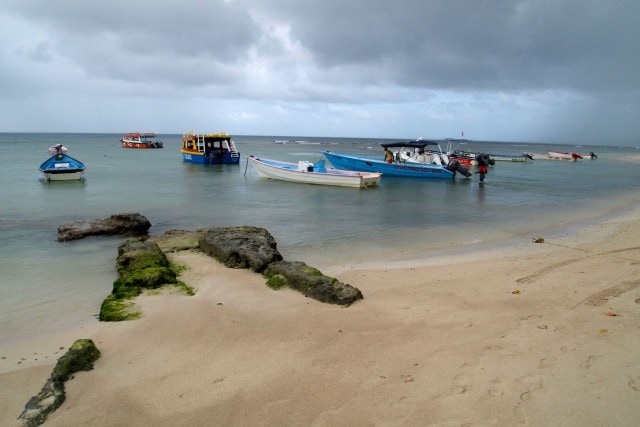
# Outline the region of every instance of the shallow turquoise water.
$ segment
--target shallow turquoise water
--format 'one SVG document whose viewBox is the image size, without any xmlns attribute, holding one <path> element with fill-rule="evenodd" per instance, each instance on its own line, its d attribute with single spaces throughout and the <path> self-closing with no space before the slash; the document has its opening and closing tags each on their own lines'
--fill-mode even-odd
<svg viewBox="0 0 640 427">
<path fill-rule="evenodd" d="M 160 234 L 167 230 L 242 225 L 265 226 L 274 236 L 285 259 L 304 261 L 319 268 L 336 263 L 355 262 L 386 257 L 407 258 L 442 248 L 475 246 L 481 249 L 483 244 L 500 239 L 521 239 L 527 242 L 533 234 L 566 232 L 574 224 L 585 224 L 638 204 L 639 164 L 629 159 L 640 155 L 636 148 L 591 147 L 485 142 L 468 142 L 463 149 L 493 153 L 543 152 L 549 149 L 561 151 L 597 152 L 599 159 L 574 162 L 538 161 L 523 163 L 498 162 L 489 172 L 487 183 L 479 184 L 477 178 L 448 181 L 383 177 L 380 188 L 362 190 L 295 184 L 262 179 L 245 161 L 246 154 L 295 162 L 299 160 L 318 161 L 322 150 L 355 153 L 382 158 L 381 140 L 357 139 L 239 136 L 234 138 L 243 158 L 238 166 L 205 166 L 182 163 L 180 152 L 180 135 L 159 135 L 166 148 L 153 150 L 122 149 L 117 134 L 0 134 L 0 176 L 2 180 L 0 228 L 0 344 L 94 317 L 115 279 L 116 249 L 123 237 L 97 237 L 75 242 L 57 243 L 57 226 L 65 222 L 109 217 L 114 212 L 140 212 L 152 222 L 151 234 Z M 86 181 L 43 183 L 37 166 L 48 157 L 47 148 L 57 142 L 69 147 L 69 154 L 87 164 Z"/>
</svg>

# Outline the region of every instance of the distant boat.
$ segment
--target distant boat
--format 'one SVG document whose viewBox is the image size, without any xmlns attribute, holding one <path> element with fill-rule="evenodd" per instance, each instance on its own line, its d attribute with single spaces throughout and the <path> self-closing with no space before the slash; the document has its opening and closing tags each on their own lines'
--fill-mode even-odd
<svg viewBox="0 0 640 427">
<path fill-rule="evenodd" d="M 183 135 L 183 143 L 181 151 L 183 161 L 186 162 L 209 165 L 212 164 L 239 164 L 240 158 L 240 154 L 237 150 L 231 136 L 227 133 L 223 132 L 208 134 L 197 134 L 193 132 L 188 132 Z"/>
<path fill-rule="evenodd" d="M 443 153 L 438 143 L 430 140 L 418 139 L 420 140 L 380 144 L 389 157 L 385 159 L 374 159 L 367 157 L 323 151 L 322 153 L 334 167 L 340 169 L 382 173 L 386 176 L 397 176 L 436 179 L 451 179 L 458 173 L 470 178 L 471 173 L 457 161 L 451 161 L 445 153 Z"/>
<path fill-rule="evenodd" d="M 323 159 L 315 163 L 300 160 L 297 164 L 293 163 L 269 159 L 257 158 L 253 156 L 246 157 L 257 170 L 260 176 L 271 179 L 299 183 L 347 187 L 359 188 L 378 187 L 382 173 L 341 170 L 333 168 L 327 168 Z"/>
<path fill-rule="evenodd" d="M 56 153 L 40 165 L 39 169 L 43 174 L 45 181 L 59 181 L 80 180 L 84 180 L 84 172 L 86 168 L 84 164 L 78 160 L 66 154 L 67 148 L 60 143 L 49 148 L 49 153 Z"/>
<path fill-rule="evenodd" d="M 526 162 L 532 160 L 533 160 L 533 158 L 525 154 L 520 155 L 502 154 L 489 154 L 490 158 L 496 161 L 519 162 Z"/>
<path fill-rule="evenodd" d="M 592 151 L 587 154 L 580 154 L 580 156 L 584 159 L 588 159 L 593 160 L 598 158 L 598 156 Z"/>
<path fill-rule="evenodd" d="M 60 154 L 65 154 L 68 152 L 68 148 L 62 145 L 62 144 L 59 144 L 49 147 L 48 151 L 51 155 Z"/>
<path fill-rule="evenodd" d="M 561 152 L 553 151 L 548 151 L 548 154 L 550 158 L 562 160 L 568 160 L 575 161 L 578 159 L 582 159 L 582 157 L 580 154 L 574 153 Z"/>
<path fill-rule="evenodd" d="M 135 148 L 142 149 L 159 148 L 163 148 L 163 142 L 157 140 L 155 133 L 147 133 L 133 132 L 131 133 L 125 133 L 120 140 L 121 144 L 123 148 Z"/>
<path fill-rule="evenodd" d="M 533 160 L 552 160 L 549 155 L 548 153 L 537 153 L 525 152 L 524 155 Z"/>
<path fill-rule="evenodd" d="M 524 155 L 533 160 L 552 160 L 575 161 L 578 159 L 582 159 L 583 155 L 575 153 L 566 153 L 553 151 L 549 151 L 546 153 L 537 153 L 525 152 Z"/>
</svg>

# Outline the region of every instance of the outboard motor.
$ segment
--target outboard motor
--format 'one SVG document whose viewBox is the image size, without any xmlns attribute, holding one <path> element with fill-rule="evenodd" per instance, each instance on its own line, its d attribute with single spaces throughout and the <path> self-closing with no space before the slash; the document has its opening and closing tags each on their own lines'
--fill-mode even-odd
<svg viewBox="0 0 640 427">
<path fill-rule="evenodd" d="M 470 171 L 465 167 L 457 160 L 455 159 L 451 159 L 447 165 L 447 169 L 451 171 L 455 174 L 456 172 L 460 173 L 466 177 L 468 177 L 472 175 Z"/>
</svg>

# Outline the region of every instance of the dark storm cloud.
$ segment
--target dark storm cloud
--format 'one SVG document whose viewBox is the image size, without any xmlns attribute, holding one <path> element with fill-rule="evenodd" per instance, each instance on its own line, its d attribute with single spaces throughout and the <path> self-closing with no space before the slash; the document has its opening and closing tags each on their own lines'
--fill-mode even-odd
<svg viewBox="0 0 640 427">
<path fill-rule="evenodd" d="M 458 91 L 563 89 L 597 91 L 639 87 L 640 33 L 637 18 L 640 14 L 640 1 L 522 1 L 326 0 L 321 2 L 292 0 L 159 2 L 146 0 L 98 2 L 20 0 L 9 4 L 9 10 L 37 24 L 51 36 L 58 52 L 87 70 L 103 77 L 127 80 L 164 80 L 186 85 L 226 84 L 249 79 L 244 68 L 251 60 L 252 53 L 282 66 L 304 65 L 316 85 L 387 85 L 412 88 L 445 89 Z M 286 56 L 280 43 L 268 33 L 269 24 L 288 27 L 288 38 L 306 52 L 311 62 L 301 63 L 299 58 Z M 284 72 L 275 68 L 268 71 L 276 75 Z"/>
<path fill-rule="evenodd" d="M 608 88 L 637 88 L 639 81 L 640 26 L 637 21 L 640 14 L 640 1 L 509 1 L 335 0 L 308 3 L 290 0 L 261 3 L 262 12 L 291 25 L 291 36 L 311 51 L 317 67 L 329 69 L 361 69 L 357 79 L 363 82 L 383 81 L 404 86 L 451 89 L 508 90 L 551 89 L 600 90 Z"/>
<path fill-rule="evenodd" d="M 89 116 L 93 110 L 78 105 L 99 106 L 102 116 L 85 118 L 101 124 L 155 119 L 147 109 L 136 110 L 135 118 L 112 112 L 131 99 L 146 100 L 174 123 L 192 122 L 195 114 L 202 123 L 209 124 L 211 113 L 246 128 L 245 132 L 262 133 L 282 128 L 324 134 L 332 122 L 332 134 L 417 134 L 434 133 L 446 136 L 471 128 L 471 138 L 562 139 L 580 133 L 595 142 L 607 137 L 634 142 L 640 127 L 633 118 L 640 115 L 640 3 L 636 0 L 440 0 L 252 0 L 152 1 L 0 0 L 0 96 L 0 111 L 6 129 L 38 123 L 44 130 L 58 127 L 71 116 L 64 108 L 75 108 L 74 113 Z"/>
<path fill-rule="evenodd" d="M 59 55 L 79 65 L 92 75 L 129 81 L 157 79 L 196 84 L 232 80 L 227 64 L 242 63 L 249 47 L 258 36 L 256 28 L 245 10 L 232 3 L 216 2 L 194 2 L 188 5 L 176 2 L 138 1 L 81 2 L 64 0 L 54 2 L 22 0 L 11 4 L 10 11 L 33 23 L 50 37 Z"/>
</svg>

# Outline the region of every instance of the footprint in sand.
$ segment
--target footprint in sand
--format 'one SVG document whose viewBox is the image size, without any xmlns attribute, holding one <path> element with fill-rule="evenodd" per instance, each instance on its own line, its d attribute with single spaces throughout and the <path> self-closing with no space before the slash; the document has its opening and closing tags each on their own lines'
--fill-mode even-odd
<svg viewBox="0 0 640 427">
<path fill-rule="evenodd" d="M 552 356 L 548 358 L 544 358 L 540 359 L 539 366 L 539 368 L 548 368 L 552 366 L 557 360 L 557 357 L 553 356 Z"/>
<path fill-rule="evenodd" d="M 544 385 L 543 379 L 536 374 L 530 374 L 516 379 L 516 382 L 525 386 L 527 390 L 520 394 L 520 399 L 523 403 L 531 399 L 532 395 L 535 391 L 543 389 Z"/>
<path fill-rule="evenodd" d="M 590 355 L 587 359 L 587 360 L 581 363 L 580 366 L 581 367 L 584 369 L 589 369 L 593 364 L 597 358 L 596 356 L 592 356 Z"/>
<path fill-rule="evenodd" d="M 636 377 L 638 378 L 630 378 L 630 379 L 628 383 L 629 388 L 630 388 L 635 391 L 640 391 L 640 383 L 639 385 L 640 380 L 640 376 Z M 635 380 L 637 379 L 638 381 Z"/>
</svg>

